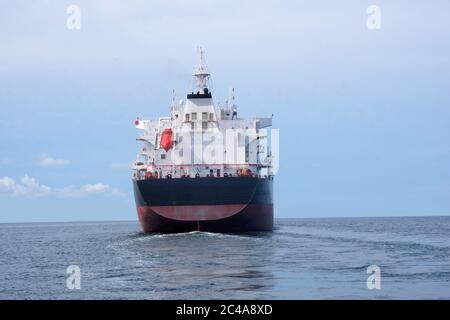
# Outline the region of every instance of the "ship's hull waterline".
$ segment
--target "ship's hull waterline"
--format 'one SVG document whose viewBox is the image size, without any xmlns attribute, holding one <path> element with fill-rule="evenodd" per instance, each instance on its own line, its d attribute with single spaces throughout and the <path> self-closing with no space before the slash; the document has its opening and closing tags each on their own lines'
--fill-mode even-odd
<svg viewBox="0 0 450 320">
<path fill-rule="evenodd" d="M 147 233 L 151 232 L 170 233 L 198 231 L 213 232 L 230 232 L 269 231 L 273 230 L 273 183 L 272 179 L 234 177 L 224 177 L 218 178 L 207 177 L 203 178 L 161 179 L 133 180 L 135 197 L 139 220 L 143 231 Z"/>
</svg>

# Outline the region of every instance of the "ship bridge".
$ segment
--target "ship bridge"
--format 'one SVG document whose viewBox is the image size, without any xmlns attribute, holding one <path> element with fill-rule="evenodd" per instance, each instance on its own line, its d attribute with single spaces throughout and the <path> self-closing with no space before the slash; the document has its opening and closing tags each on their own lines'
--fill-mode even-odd
<svg viewBox="0 0 450 320">
<path fill-rule="evenodd" d="M 211 91 L 208 86 L 211 76 L 206 64 L 204 51 L 200 47 L 199 54 L 199 63 L 194 67 L 193 76 L 193 89 L 186 95 L 187 99 L 177 104 L 175 93 L 170 108 L 170 116 L 157 118 L 159 120 L 146 120 L 136 119 L 135 127 L 143 132 L 137 139 L 144 144 L 139 153 L 133 166 L 135 179 L 213 177 L 241 177 L 268 178 L 272 177 L 270 148 L 268 144 L 266 128 L 272 126 L 272 117 L 243 119 L 238 117 L 237 106 L 235 102 L 235 90 L 231 90 L 229 98 L 224 105 L 214 104 Z"/>
</svg>

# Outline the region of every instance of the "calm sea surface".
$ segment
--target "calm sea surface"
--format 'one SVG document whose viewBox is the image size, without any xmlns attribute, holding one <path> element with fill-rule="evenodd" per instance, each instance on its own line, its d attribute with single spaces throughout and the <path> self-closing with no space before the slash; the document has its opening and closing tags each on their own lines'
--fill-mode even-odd
<svg viewBox="0 0 450 320">
<path fill-rule="evenodd" d="M 387 299 L 450 298 L 450 217 L 407 217 L 399 218 L 277 219 L 275 232 L 231 235 L 195 232 L 175 235 L 142 234 L 136 222 L 38 223 L 34 224 L 0 224 L 0 299 L 258 299 Z M 69 290 L 66 285 L 68 265 L 78 265 L 81 270 L 81 290 Z M 381 270 L 381 290 L 367 290 L 368 265 L 377 265 Z"/>
</svg>

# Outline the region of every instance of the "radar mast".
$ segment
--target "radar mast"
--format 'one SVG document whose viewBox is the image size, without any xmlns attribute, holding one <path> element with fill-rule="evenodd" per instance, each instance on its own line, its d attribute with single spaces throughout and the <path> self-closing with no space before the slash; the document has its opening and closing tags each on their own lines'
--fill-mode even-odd
<svg viewBox="0 0 450 320">
<path fill-rule="evenodd" d="M 208 92 L 207 83 L 210 77 L 210 74 L 207 68 L 205 61 L 205 53 L 202 48 L 203 47 L 199 47 L 198 50 L 200 60 L 198 65 L 194 68 L 193 76 L 195 77 L 195 84 L 196 88 L 195 91 L 197 91 L 201 93 L 206 93 Z"/>
</svg>

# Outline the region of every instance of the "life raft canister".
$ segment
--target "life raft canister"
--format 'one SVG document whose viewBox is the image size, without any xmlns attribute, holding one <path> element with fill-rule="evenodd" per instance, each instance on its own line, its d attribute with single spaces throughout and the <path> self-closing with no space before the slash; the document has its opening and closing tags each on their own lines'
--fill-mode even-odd
<svg viewBox="0 0 450 320">
<path fill-rule="evenodd" d="M 161 135 L 160 144 L 161 148 L 163 148 L 166 152 L 172 148 L 173 144 L 172 137 L 173 133 L 171 129 L 169 128 L 165 128 Z"/>
</svg>

